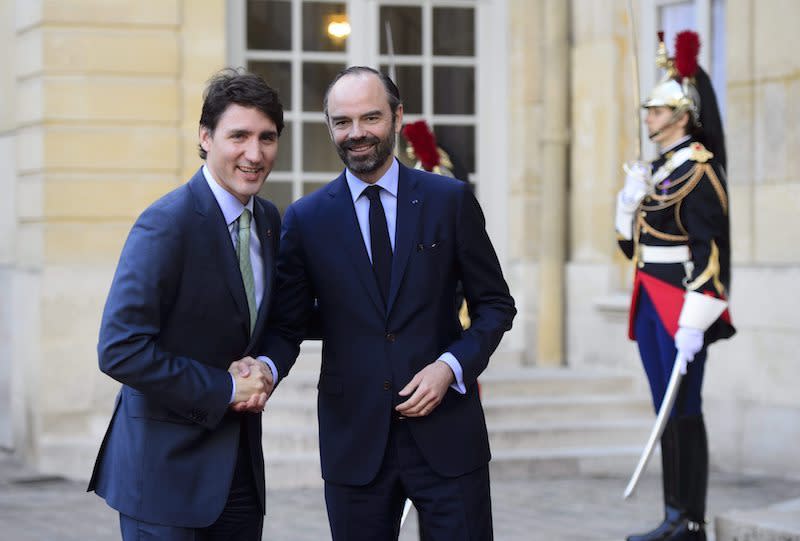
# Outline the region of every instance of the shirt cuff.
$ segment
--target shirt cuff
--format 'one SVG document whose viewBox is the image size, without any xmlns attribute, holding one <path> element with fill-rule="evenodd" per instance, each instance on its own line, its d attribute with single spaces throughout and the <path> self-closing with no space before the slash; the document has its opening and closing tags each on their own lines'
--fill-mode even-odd
<svg viewBox="0 0 800 541">
<path fill-rule="evenodd" d="M 450 367 L 454 374 L 456 380 L 449 386 L 462 395 L 466 393 L 466 388 L 463 381 L 463 371 L 460 364 L 453 354 L 449 352 L 445 352 L 437 359 L 446 363 Z"/>
<path fill-rule="evenodd" d="M 271 371 L 273 378 L 273 388 L 278 382 L 278 372 L 276 367 L 273 361 L 269 358 L 265 356 L 258 356 L 257 359 L 267 364 Z"/>
<path fill-rule="evenodd" d="M 234 375 L 229 373 L 231 379 L 232 387 L 229 403 L 229 404 L 233 404 L 235 398 L 236 392 L 236 384 L 235 380 Z"/>
</svg>

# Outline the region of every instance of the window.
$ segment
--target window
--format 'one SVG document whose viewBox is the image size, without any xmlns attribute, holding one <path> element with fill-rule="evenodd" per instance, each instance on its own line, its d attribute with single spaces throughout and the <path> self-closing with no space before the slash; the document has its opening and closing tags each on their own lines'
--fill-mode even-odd
<svg viewBox="0 0 800 541">
<path fill-rule="evenodd" d="M 470 180 L 475 181 L 479 170 L 478 141 L 479 87 L 477 63 L 478 0 L 314 0 L 229 0 L 229 58 L 231 65 L 244 67 L 263 76 L 280 94 L 285 110 L 286 127 L 281 137 L 277 163 L 262 193 L 283 211 L 290 202 L 328 182 L 341 172 L 342 166 L 330 140 L 322 111 L 322 98 L 327 85 L 337 72 L 351 64 L 370 65 L 389 73 L 391 67 L 401 93 L 407 122 L 425 118 L 434 131 L 438 141 L 470 172 Z M 346 22 L 353 26 L 350 36 L 336 38 L 329 30 L 329 24 Z M 405 160 L 405 144 L 401 141 L 399 157 Z"/>
<path fill-rule="evenodd" d="M 330 141 L 322 111 L 322 99 L 329 80 L 348 64 L 346 36 L 339 37 L 332 25 L 347 21 L 347 3 L 342 1 L 264 0 L 237 0 L 229 2 L 230 20 L 229 56 L 232 65 L 242 66 L 260 75 L 279 92 L 285 111 L 285 129 L 281 136 L 277 162 L 261 194 L 275 203 L 282 212 L 294 200 L 328 182 L 341 171 L 341 163 Z"/>
<path fill-rule="evenodd" d="M 393 72 L 404 102 L 405 121 L 409 122 L 424 118 L 432 128 L 439 144 L 468 172 L 471 180 L 475 180 L 477 167 L 476 144 L 477 99 L 476 80 L 477 76 L 476 49 L 476 8 L 468 3 L 458 4 L 429 1 L 411 2 L 379 2 L 377 26 L 380 32 L 379 55 L 380 69 L 388 73 Z M 390 40 L 394 54 L 389 54 Z"/>
</svg>

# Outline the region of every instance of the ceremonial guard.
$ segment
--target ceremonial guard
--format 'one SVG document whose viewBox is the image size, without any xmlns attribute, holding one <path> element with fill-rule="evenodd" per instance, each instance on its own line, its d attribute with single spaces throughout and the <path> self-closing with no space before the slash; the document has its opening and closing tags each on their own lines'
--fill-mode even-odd
<svg viewBox="0 0 800 541">
<path fill-rule="evenodd" d="M 701 404 L 701 389 L 708 345 L 719 339 L 731 337 L 735 331 L 727 308 L 730 277 L 729 207 L 726 183 L 724 142 L 716 99 L 707 74 L 697 66 L 698 34 L 686 31 L 676 37 L 675 58 L 668 58 L 661 34 L 658 63 L 667 73 L 643 105 L 650 139 L 659 146 L 660 157 L 651 164 L 633 162 L 625 165 L 626 181 L 617 198 L 616 223 L 620 249 L 636 264 L 630 313 L 629 336 L 637 342 L 657 412 L 661 406 L 674 365 L 684 372 L 673 407 L 660 441 L 665 512 L 664 522 L 650 532 L 626 538 L 630 541 L 681 540 L 705 540 L 705 514 L 708 473 L 708 445 Z"/>
</svg>

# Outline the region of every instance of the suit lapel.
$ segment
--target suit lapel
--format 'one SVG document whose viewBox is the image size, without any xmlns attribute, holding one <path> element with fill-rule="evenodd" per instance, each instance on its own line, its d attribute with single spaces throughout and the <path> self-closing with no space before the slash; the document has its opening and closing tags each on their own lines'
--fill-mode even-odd
<svg viewBox="0 0 800 541">
<path fill-rule="evenodd" d="M 392 270 L 389 294 L 386 313 L 389 314 L 397 296 L 407 265 L 410 253 L 413 247 L 415 235 L 417 231 L 423 203 L 422 195 L 418 185 L 418 180 L 411 170 L 400 164 L 399 168 L 395 241 L 395 248 L 392 265 Z"/>
<path fill-rule="evenodd" d="M 249 316 L 247 301 L 236 254 L 225 219 L 200 169 L 190 181 L 190 187 L 195 197 L 196 204 L 195 208 L 204 218 L 200 231 L 203 236 L 209 240 L 210 247 L 209 254 L 218 254 L 218 257 L 211 256 L 221 268 L 224 280 L 240 312 Z M 249 329 L 243 328 L 249 335 Z"/>
<path fill-rule="evenodd" d="M 351 194 L 344 173 L 329 188 L 328 194 L 331 199 L 331 210 L 328 221 L 337 233 L 336 239 L 344 249 L 344 254 L 354 267 L 355 273 L 366 289 L 370 298 L 382 314 L 385 310 L 384 305 L 363 239 L 356 215 Z"/>
<path fill-rule="evenodd" d="M 250 343 L 248 350 L 254 345 L 256 337 L 260 335 L 260 330 L 264 323 L 268 314 L 270 301 L 273 278 L 273 249 L 274 235 L 278 233 L 273 230 L 273 225 L 270 221 L 263 206 L 256 197 L 253 204 L 255 218 L 256 232 L 260 242 L 263 272 L 263 293 Z"/>
</svg>

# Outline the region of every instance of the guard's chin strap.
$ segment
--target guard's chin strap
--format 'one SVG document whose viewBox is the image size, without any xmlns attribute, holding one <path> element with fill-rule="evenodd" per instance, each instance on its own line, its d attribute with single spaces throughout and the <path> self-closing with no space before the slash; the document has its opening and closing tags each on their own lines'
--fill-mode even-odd
<svg viewBox="0 0 800 541">
<path fill-rule="evenodd" d="M 663 133 L 666 129 L 678 122 L 683 113 L 688 112 L 685 110 L 675 109 L 672 115 L 667 123 L 659 129 L 653 133 L 648 136 L 651 141 L 656 137 Z"/>
</svg>

